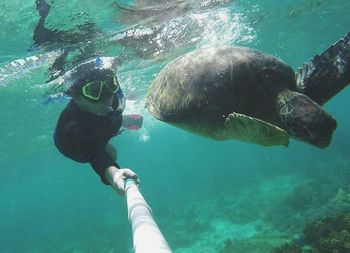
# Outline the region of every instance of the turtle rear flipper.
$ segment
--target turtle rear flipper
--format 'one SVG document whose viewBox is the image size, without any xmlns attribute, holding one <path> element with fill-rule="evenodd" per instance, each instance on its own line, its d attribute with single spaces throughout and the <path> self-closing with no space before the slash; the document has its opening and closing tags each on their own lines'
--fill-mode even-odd
<svg viewBox="0 0 350 253">
<path fill-rule="evenodd" d="M 321 54 L 316 56 L 311 60 L 303 64 L 303 66 L 297 70 L 296 76 L 298 91 L 308 96 L 321 105 L 325 103 L 350 83 L 350 32 L 346 36 L 331 46 Z"/>
<path fill-rule="evenodd" d="M 268 146 L 281 145 L 288 146 L 289 142 L 289 136 L 287 132 L 276 126 L 259 119 L 247 116 L 242 114 L 236 113 L 231 113 L 226 119 L 224 124 L 224 128 L 221 132 L 224 138 L 222 139 L 238 139 L 244 141 L 258 144 L 264 146 Z"/>
</svg>

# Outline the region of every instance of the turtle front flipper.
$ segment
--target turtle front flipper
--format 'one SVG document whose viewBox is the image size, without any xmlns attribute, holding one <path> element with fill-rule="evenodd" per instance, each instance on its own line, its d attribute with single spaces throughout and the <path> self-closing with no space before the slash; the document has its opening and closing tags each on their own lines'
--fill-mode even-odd
<svg viewBox="0 0 350 253">
<path fill-rule="evenodd" d="M 311 60 L 303 64 L 303 66 L 297 70 L 296 76 L 298 91 L 311 98 L 319 104 L 322 105 L 325 103 L 350 83 L 350 32 L 346 36 L 331 46 L 321 54 L 316 56 Z"/>
<path fill-rule="evenodd" d="M 247 142 L 255 143 L 264 146 L 268 146 L 281 145 L 288 146 L 289 142 L 289 136 L 287 132 L 280 128 L 276 126 L 259 119 L 247 116 L 242 114 L 236 113 L 231 113 L 226 119 L 224 123 L 224 128 L 220 133 L 224 139 L 236 139 L 241 140 Z"/>
</svg>

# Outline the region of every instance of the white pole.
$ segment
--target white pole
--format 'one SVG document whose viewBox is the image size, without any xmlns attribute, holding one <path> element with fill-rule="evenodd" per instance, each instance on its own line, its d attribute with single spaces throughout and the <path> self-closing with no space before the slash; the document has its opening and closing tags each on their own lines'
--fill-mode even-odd
<svg viewBox="0 0 350 253">
<path fill-rule="evenodd" d="M 128 178 L 125 182 L 125 186 L 127 202 L 128 212 L 128 217 L 132 227 L 134 250 L 135 253 L 170 253 L 172 252 L 160 230 L 153 218 L 151 209 L 141 194 L 134 180 Z"/>
</svg>

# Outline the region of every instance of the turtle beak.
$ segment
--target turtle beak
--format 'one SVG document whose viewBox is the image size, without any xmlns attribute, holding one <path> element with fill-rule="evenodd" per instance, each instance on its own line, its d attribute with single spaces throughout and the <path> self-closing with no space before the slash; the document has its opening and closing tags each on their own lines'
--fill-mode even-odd
<svg viewBox="0 0 350 253">
<path fill-rule="evenodd" d="M 325 113 L 320 116 L 318 120 L 311 125 L 307 126 L 304 131 L 308 134 L 305 137 L 305 141 L 311 144 L 320 148 L 325 148 L 330 145 L 332 138 L 333 133 L 337 126 L 337 122 L 331 116 L 326 113 Z"/>
</svg>

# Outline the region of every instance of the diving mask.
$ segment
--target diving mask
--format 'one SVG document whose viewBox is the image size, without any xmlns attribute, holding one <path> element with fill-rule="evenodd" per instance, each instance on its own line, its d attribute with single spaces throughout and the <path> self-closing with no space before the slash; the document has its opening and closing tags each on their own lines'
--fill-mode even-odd
<svg viewBox="0 0 350 253">
<path fill-rule="evenodd" d="M 87 98 L 91 100 L 97 101 L 101 99 L 105 98 L 105 94 L 116 94 L 117 92 L 120 88 L 119 84 L 115 76 L 110 76 L 110 77 L 103 81 L 96 81 L 90 82 L 82 86 L 82 95 Z"/>
</svg>

